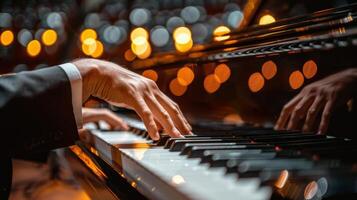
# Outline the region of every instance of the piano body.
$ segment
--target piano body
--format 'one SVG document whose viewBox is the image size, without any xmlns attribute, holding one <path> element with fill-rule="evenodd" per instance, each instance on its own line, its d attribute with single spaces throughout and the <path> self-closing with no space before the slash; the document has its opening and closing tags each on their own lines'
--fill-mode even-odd
<svg viewBox="0 0 357 200">
<path fill-rule="evenodd" d="M 159 87 L 177 102 L 192 123 L 194 135 L 183 139 L 170 138 L 163 132 L 159 141 L 150 140 L 143 124 L 129 113 L 122 115 L 128 122 L 131 128 L 129 132 L 115 131 L 91 130 L 87 136 L 87 140 L 71 148 L 72 152 L 88 164 L 88 158 L 96 167 L 89 165 L 90 169 L 95 169 L 106 175 L 106 182 L 116 178 L 123 178 L 142 195 L 141 198 L 156 199 L 330 199 L 357 199 L 357 162 L 355 154 L 357 150 L 356 141 L 352 139 L 356 134 L 356 113 L 351 105 L 338 111 L 332 120 L 328 135 L 317 135 L 313 133 L 302 133 L 298 131 L 276 131 L 272 128 L 283 105 L 301 90 L 303 86 L 340 70 L 357 66 L 357 3 L 318 11 L 281 20 L 264 26 L 254 25 L 260 15 L 264 14 L 265 7 L 274 6 L 277 1 L 261 1 L 255 12 L 245 23 L 254 24 L 225 35 L 217 41 L 207 45 L 197 45 L 188 53 L 164 52 L 144 60 L 135 60 L 131 65 L 138 73 L 149 72 L 156 76 Z M 302 1 L 301 5 L 309 6 L 310 1 Z M 108 186 L 115 191 L 115 185 Z"/>
</svg>

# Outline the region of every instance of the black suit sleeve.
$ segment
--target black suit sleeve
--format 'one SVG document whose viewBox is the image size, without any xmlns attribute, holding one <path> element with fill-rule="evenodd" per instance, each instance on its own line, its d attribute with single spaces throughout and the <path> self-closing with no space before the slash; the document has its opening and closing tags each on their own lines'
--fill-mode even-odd
<svg viewBox="0 0 357 200">
<path fill-rule="evenodd" d="M 6 75 L 0 77 L 0 120 L 1 126 L 0 137 L 0 152 L 6 156 L 22 155 L 23 154 L 40 152 L 73 144 L 78 138 L 78 133 L 73 112 L 70 81 L 64 71 L 59 67 L 52 67 L 45 69 L 29 72 L 20 73 L 15 75 Z"/>
</svg>

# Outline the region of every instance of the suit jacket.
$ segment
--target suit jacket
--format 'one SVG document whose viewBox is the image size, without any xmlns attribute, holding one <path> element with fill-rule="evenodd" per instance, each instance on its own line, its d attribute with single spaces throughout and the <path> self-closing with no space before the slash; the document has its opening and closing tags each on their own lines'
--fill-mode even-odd
<svg viewBox="0 0 357 200">
<path fill-rule="evenodd" d="M 73 112 L 70 81 L 64 71 L 59 67 L 52 67 L 50 68 L 29 72 L 25 72 L 13 75 L 5 75 L 0 77 L 0 122 L 1 126 L 0 153 L 0 199 L 7 199 L 10 192 L 12 175 L 11 157 L 20 156 L 31 153 L 37 153 L 65 146 L 72 145 L 78 138 L 77 128 Z"/>
</svg>

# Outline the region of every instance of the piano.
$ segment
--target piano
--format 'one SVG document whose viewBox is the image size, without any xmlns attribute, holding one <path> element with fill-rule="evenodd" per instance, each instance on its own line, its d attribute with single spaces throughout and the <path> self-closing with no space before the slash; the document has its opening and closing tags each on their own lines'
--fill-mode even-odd
<svg viewBox="0 0 357 200">
<path fill-rule="evenodd" d="M 133 61 L 131 66 L 136 72 L 146 74 L 151 73 L 155 75 L 158 86 L 178 103 L 192 124 L 194 135 L 183 138 L 171 138 L 162 132 L 159 141 L 151 141 L 141 121 L 129 112 L 119 112 L 130 126 L 130 131 L 112 131 L 97 129 L 89 129 L 85 140 L 70 148 L 72 152 L 81 160 L 116 193 L 119 187 L 111 182 L 121 179 L 130 185 L 128 192 L 139 192 L 132 197 L 124 195 L 123 199 L 177 199 L 194 200 L 241 199 L 248 200 L 289 199 L 293 200 L 304 199 L 309 200 L 332 199 L 357 199 L 357 159 L 353 154 L 357 153 L 356 132 L 356 113 L 353 106 L 347 106 L 337 111 L 333 118 L 327 135 L 319 135 L 315 133 L 303 133 L 299 131 L 277 131 L 272 128 L 283 105 L 303 88 L 307 84 L 343 69 L 357 66 L 357 4 L 347 4 L 340 6 L 328 6 L 340 1 L 319 1 L 322 7 L 316 8 L 311 1 L 247 1 L 246 10 L 252 4 L 254 8 L 238 30 L 222 35 L 223 39 L 204 45 L 196 45 L 187 53 L 168 52 L 158 53 L 147 59 Z M 286 17 L 268 25 L 257 25 L 261 16 L 277 5 L 281 5 L 275 14 Z"/>
</svg>

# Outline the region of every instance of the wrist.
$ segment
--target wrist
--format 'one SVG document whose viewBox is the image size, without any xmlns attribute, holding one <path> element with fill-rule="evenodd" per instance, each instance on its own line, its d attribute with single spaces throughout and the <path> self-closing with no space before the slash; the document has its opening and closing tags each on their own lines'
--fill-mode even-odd
<svg viewBox="0 0 357 200">
<path fill-rule="evenodd" d="M 71 62 L 71 63 L 75 65 L 79 71 L 82 77 L 82 100 L 83 104 L 92 94 L 93 96 L 93 90 L 95 83 L 96 85 L 96 80 L 100 73 L 99 66 L 96 62 L 96 60 L 94 59 L 78 59 Z"/>
</svg>

